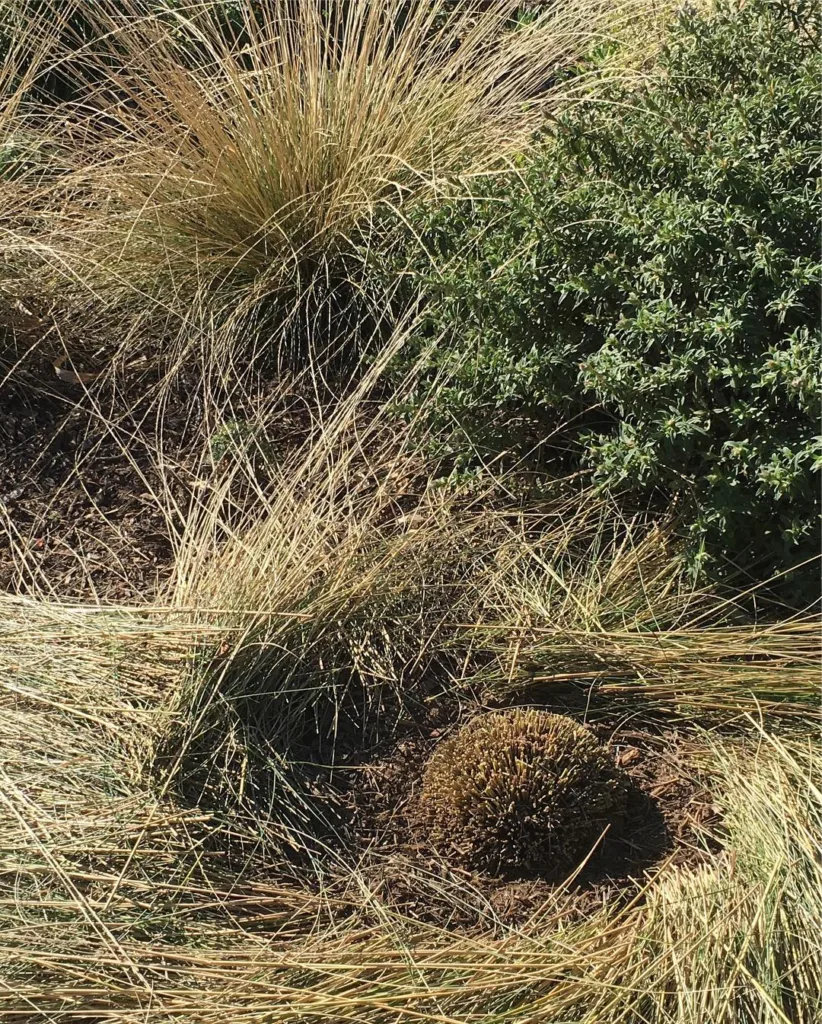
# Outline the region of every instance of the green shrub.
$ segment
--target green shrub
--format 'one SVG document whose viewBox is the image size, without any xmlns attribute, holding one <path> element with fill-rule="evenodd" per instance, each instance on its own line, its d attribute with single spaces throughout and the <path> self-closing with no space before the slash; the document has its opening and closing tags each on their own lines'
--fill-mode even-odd
<svg viewBox="0 0 822 1024">
<path fill-rule="evenodd" d="M 820 438 L 819 168 L 820 62 L 817 34 L 818 3 L 754 0 L 744 6 L 724 5 L 710 16 L 682 12 L 656 70 L 640 88 L 619 82 L 561 115 L 533 161 L 483 185 L 482 195 L 448 202 L 411 218 L 408 244 L 397 260 L 408 273 L 409 294 L 424 296 L 424 326 L 403 354 L 404 364 L 421 357 L 427 372 L 413 402 L 431 406 L 431 419 L 460 465 L 501 452 L 562 459 L 589 469 L 602 486 L 677 499 L 688 526 L 696 566 L 712 556 L 715 569 L 731 560 L 765 575 L 812 556 L 818 550 Z"/>
<path fill-rule="evenodd" d="M 426 770 L 420 802 L 420 817 L 430 841 L 442 854 L 473 867 L 496 873 L 536 869 L 563 870 L 587 854 L 607 825 L 623 810 L 626 788 L 609 752 L 589 730 L 567 717 L 532 709 L 518 710 L 481 715 L 438 746 Z"/>
</svg>

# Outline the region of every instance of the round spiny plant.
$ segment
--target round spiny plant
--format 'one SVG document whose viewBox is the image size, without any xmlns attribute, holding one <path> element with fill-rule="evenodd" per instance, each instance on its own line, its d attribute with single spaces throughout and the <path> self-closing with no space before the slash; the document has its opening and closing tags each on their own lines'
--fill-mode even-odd
<svg viewBox="0 0 822 1024">
<path fill-rule="evenodd" d="M 519 709 L 479 716 L 437 747 L 425 771 L 419 806 L 421 822 L 432 845 L 444 856 L 469 867 L 497 874 L 515 871 L 551 871 L 565 868 L 587 854 L 605 827 L 623 811 L 627 786 L 611 755 L 590 730 L 567 717 L 533 709 Z"/>
</svg>

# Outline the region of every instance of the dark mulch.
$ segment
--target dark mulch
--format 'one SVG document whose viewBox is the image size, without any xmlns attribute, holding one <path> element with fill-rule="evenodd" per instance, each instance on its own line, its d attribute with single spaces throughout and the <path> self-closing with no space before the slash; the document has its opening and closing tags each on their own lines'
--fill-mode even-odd
<svg viewBox="0 0 822 1024">
<path fill-rule="evenodd" d="M 131 603 L 151 601 L 172 572 L 173 539 L 193 498 L 202 494 L 214 472 L 210 447 L 221 418 L 255 418 L 263 409 L 272 429 L 268 437 L 282 455 L 305 440 L 312 421 L 299 399 L 280 396 L 276 379 L 261 382 L 260 389 L 221 397 L 210 392 L 206 401 L 200 367 L 178 371 L 172 383 L 144 366 L 107 381 L 84 384 L 61 379 L 55 371 L 55 353 L 18 343 L 13 353 L 0 336 L 0 592 L 19 593 L 35 589 L 65 599 Z M 241 479 L 231 497 L 239 508 L 244 502 Z M 81 373 L 87 366 L 67 363 L 63 365 Z M 274 397 L 278 398 L 277 408 L 271 413 Z"/>
<path fill-rule="evenodd" d="M 461 911 L 452 896 L 461 886 L 473 889 L 505 923 L 518 924 L 551 900 L 565 875 L 496 878 L 441 863 L 415 822 L 414 808 L 426 760 L 449 727 L 435 721 L 402 738 L 387 752 L 350 772 L 347 798 L 351 809 L 351 829 L 360 864 L 387 904 L 401 906 L 405 912 L 439 924 L 469 928 L 484 926 L 477 914 L 477 897 L 467 900 Z M 630 778 L 631 787 L 626 818 L 609 834 L 571 885 L 574 912 L 584 914 L 604 904 L 634 896 L 647 876 L 663 863 L 700 864 L 720 848 L 710 837 L 720 819 L 712 795 L 693 768 L 694 741 L 672 730 L 632 730 L 601 722 L 591 726 L 604 742 L 609 742 L 619 763 Z M 444 896 L 439 902 L 436 897 L 438 885 Z"/>
<path fill-rule="evenodd" d="M 18 594 L 34 586 L 63 598 L 129 602 L 151 600 L 169 573 L 172 553 L 167 517 L 154 492 L 160 487 L 157 455 L 184 466 L 186 440 L 199 428 L 197 408 L 172 409 L 160 427 L 138 400 L 129 403 L 113 392 L 90 395 L 82 386 L 59 380 L 49 359 L 33 358 L 0 389 L 0 590 Z"/>
</svg>

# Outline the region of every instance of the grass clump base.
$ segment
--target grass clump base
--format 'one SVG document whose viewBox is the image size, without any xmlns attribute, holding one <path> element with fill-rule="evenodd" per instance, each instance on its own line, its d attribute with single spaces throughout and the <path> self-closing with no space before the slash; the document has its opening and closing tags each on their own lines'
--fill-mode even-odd
<svg viewBox="0 0 822 1024">
<path fill-rule="evenodd" d="M 420 812 L 430 840 L 443 854 L 492 873 L 565 868 L 584 855 L 624 806 L 625 785 L 609 752 L 587 728 L 568 717 L 534 709 L 514 710 L 479 716 L 438 747 L 424 775 Z"/>
</svg>

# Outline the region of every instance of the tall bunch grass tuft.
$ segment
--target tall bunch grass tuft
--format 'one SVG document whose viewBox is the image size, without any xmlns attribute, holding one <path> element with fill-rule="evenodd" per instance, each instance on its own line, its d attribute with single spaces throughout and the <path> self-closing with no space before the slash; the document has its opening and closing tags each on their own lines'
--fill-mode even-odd
<svg viewBox="0 0 822 1024">
<path fill-rule="evenodd" d="M 74 67 L 88 66 L 89 84 L 70 147 L 86 179 L 73 217 L 63 223 L 65 245 L 73 249 L 72 272 L 91 286 L 97 311 L 104 300 L 183 316 L 204 303 L 209 316 L 241 326 L 247 344 L 249 317 L 271 312 L 277 324 L 293 323 L 313 297 L 323 309 L 346 309 L 359 288 L 348 257 L 368 239 L 382 208 L 400 208 L 435 193 L 443 176 L 482 174 L 524 148 L 563 87 L 564 70 L 636 11 L 611 0 L 570 0 L 525 23 L 515 23 L 516 0 L 487 4 L 464 0 L 446 4 L 432 0 L 237 1 L 226 19 L 226 5 L 208 2 L 173 6 L 162 15 L 141 16 L 140 4 L 104 1 L 94 11 L 99 37 L 74 56 Z"/>
<path fill-rule="evenodd" d="M 627 519 L 613 503 L 589 492 L 523 523 L 499 548 L 476 593 L 467 629 L 474 649 L 484 648 L 487 657 L 474 679 L 490 695 L 550 692 L 555 686 L 572 684 L 608 701 L 641 698 L 647 712 L 654 706 L 693 717 L 765 707 L 775 715 L 804 715 L 817 704 L 819 677 L 819 619 L 813 612 L 756 621 L 746 609 L 747 593 L 723 597 L 714 590 L 695 587 L 688 574 L 675 521 Z"/>
</svg>

